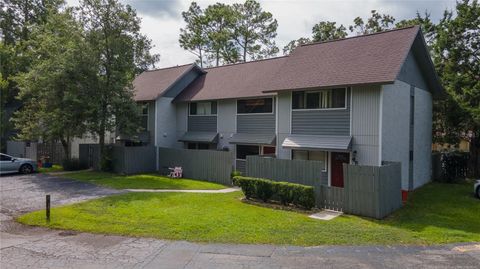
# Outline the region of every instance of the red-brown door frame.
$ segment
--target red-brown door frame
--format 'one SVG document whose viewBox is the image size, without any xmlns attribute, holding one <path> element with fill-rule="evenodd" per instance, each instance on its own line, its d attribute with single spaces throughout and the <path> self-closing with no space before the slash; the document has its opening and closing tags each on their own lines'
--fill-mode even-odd
<svg viewBox="0 0 480 269">
<path fill-rule="evenodd" d="M 344 187 L 343 168 L 343 163 L 349 163 L 350 159 L 350 154 L 347 152 L 331 152 L 330 163 L 330 178 L 331 176 L 330 182 L 331 186 L 338 187 Z"/>
</svg>

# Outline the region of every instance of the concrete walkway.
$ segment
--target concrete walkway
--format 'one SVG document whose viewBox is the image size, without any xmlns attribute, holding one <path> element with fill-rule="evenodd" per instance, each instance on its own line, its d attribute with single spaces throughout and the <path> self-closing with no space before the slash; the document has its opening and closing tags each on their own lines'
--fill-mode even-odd
<svg viewBox="0 0 480 269">
<path fill-rule="evenodd" d="M 214 190 L 188 190 L 168 189 L 123 189 L 130 192 L 155 192 L 159 193 L 172 192 L 193 193 L 229 193 L 233 192 L 240 191 L 240 188 L 224 188 L 226 189 Z"/>
</svg>

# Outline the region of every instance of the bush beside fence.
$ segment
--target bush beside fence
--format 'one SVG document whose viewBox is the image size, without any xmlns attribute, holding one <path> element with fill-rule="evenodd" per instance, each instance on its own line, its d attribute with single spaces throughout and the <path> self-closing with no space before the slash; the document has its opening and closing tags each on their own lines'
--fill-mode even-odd
<svg viewBox="0 0 480 269">
<path fill-rule="evenodd" d="M 270 200 L 281 202 L 283 205 L 287 205 L 291 204 L 308 209 L 310 209 L 315 206 L 315 195 L 313 187 L 299 184 L 284 182 L 278 182 L 266 179 L 246 177 L 236 176 L 233 180 L 234 185 L 241 187 L 244 194 L 247 199 L 255 198 L 267 202 Z"/>
</svg>

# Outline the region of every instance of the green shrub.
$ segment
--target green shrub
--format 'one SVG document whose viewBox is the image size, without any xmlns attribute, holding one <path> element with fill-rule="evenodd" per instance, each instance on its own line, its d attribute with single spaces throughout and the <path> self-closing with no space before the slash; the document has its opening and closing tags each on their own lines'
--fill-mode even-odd
<svg viewBox="0 0 480 269">
<path fill-rule="evenodd" d="M 256 198 L 255 191 L 254 181 L 253 180 L 249 180 L 249 178 L 238 176 L 233 178 L 233 184 L 240 187 L 242 190 L 242 191 L 247 199 Z"/>
<path fill-rule="evenodd" d="M 235 171 L 232 171 L 231 176 L 232 179 L 238 176 L 240 176 L 243 174 L 239 171 L 237 170 L 233 170 Z"/>
<path fill-rule="evenodd" d="M 265 202 L 272 200 L 278 201 L 285 205 L 291 204 L 308 209 L 310 209 L 315 206 L 315 195 L 313 187 L 299 184 L 284 182 L 278 182 L 266 179 L 237 176 L 233 178 L 233 184 L 241 188 L 246 198 L 249 199 L 253 198 L 260 199 Z"/>
<path fill-rule="evenodd" d="M 81 163 L 79 159 L 73 158 L 71 159 L 67 159 L 63 160 L 62 165 L 64 170 L 67 171 L 72 171 L 81 170 L 86 168 L 84 164 Z"/>
<path fill-rule="evenodd" d="M 257 198 L 261 199 L 262 201 L 267 202 L 271 198 L 274 193 L 275 185 L 275 183 L 269 180 L 263 179 L 259 179 L 255 181 L 255 191 Z"/>
<path fill-rule="evenodd" d="M 292 203 L 299 206 L 310 209 L 311 208 L 315 205 L 315 196 L 314 189 L 313 187 L 297 184 L 292 184 L 292 196 L 293 200 Z"/>
<path fill-rule="evenodd" d="M 284 182 L 277 182 L 275 185 L 275 193 L 278 198 L 279 201 L 284 205 L 292 204 L 294 199 L 293 198 L 292 185 L 291 187 L 290 183 Z"/>
</svg>

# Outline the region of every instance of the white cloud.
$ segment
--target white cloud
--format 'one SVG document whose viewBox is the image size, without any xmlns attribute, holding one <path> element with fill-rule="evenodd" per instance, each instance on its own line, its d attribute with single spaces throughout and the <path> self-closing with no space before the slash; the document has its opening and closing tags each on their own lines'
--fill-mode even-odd
<svg viewBox="0 0 480 269">
<path fill-rule="evenodd" d="M 418 10 L 421 14 L 426 10 L 431 13 L 432 19 L 436 21 L 441 17 L 446 8 L 453 9 L 455 5 L 455 0 L 425 0 L 421 1 L 407 0 L 370 0 L 366 1 L 356 0 L 260 0 L 264 10 L 271 12 L 278 21 L 279 26 L 277 31 L 278 35 L 276 41 L 280 49 L 291 40 L 311 35 L 311 29 L 315 23 L 324 20 L 333 21 L 346 26 L 350 25 L 355 17 L 359 16 L 363 18 L 369 17 L 372 9 L 391 15 L 398 20 L 413 18 Z M 146 34 L 155 44 L 154 52 L 162 54 L 158 66 L 163 67 L 178 65 L 192 62 L 196 59 L 191 53 L 180 48 L 178 40 L 180 29 L 184 24 L 180 13 L 188 9 L 190 1 L 165 0 L 161 1 L 147 0 L 125 0 L 121 2 L 127 2 L 137 9 L 138 14 L 142 19 L 142 33 Z M 209 5 L 217 2 L 230 3 L 243 1 L 210 1 L 197 0 L 197 4 L 204 8 Z M 78 0 L 68 0 L 70 4 L 75 4 Z"/>
</svg>

